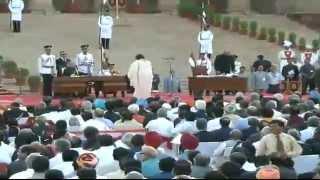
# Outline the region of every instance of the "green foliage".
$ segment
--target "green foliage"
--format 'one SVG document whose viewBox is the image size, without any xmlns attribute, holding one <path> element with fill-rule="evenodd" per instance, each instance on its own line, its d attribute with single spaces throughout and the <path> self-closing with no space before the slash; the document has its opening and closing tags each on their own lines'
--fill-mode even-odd
<svg viewBox="0 0 320 180">
<path fill-rule="evenodd" d="M 250 37 L 256 37 L 258 28 L 258 25 L 257 21 L 251 21 L 249 25 L 250 31 Z"/>
<path fill-rule="evenodd" d="M 249 26 L 247 21 L 242 21 L 240 24 L 240 33 L 246 35 L 248 34 L 248 26 Z"/>
<path fill-rule="evenodd" d="M 214 17 L 214 26 L 219 27 L 221 26 L 222 18 L 221 14 L 216 14 Z"/>
<path fill-rule="evenodd" d="M 276 42 L 277 38 L 276 37 L 276 33 L 277 33 L 275 28 L 269 28 L 268 31 L 269 38 L 269 42 Z"/>
<path fill-rule="evenodd" d="M 228 30 L 230 29 L 231 25 L 231 17 L 230 16 L 227 16 L 223 17 L 223 26 L 222 24 L 223 29 Z"/>
<path fill-rule="evenodd" d="M 292 32 L 289 34 L 289 41 L 291 41 L 294 47 L 297 43 L 295 42 L 297 41 L 297 37 L 296 33 Z"/>
<path fill-rule="evenodd" d="M 18 70 L 18 67 L 15 61 L 13 61 L 7 60 L 9 61 L 4 61 L 2 66 L 4 73 L 5 76 L 9 78 L 11 78 L 15 77 L 16 74 Z"/>
<path fill-rule="evenodd" d="M 260 30 L 260 32 L 258 38 L 260 40 L 266 40 L 267 38 L 267 28 L 266 27 L 262 27 Z"/>
<path fill-rule="evenodd" d="M 55 9 L 56 10 L 62 12 L 66 11 L 65 10 L 66 5 L 67 5 L 70 0 L 52 0 L 52 3 L 51 3 Z"/>
<path fill-rule="evenodd" d="M 281 31 L 279 31 L 278 34 L 278 44 L 281 45 L 282 45 L 285 39 L 286 39 L 286 35 L 285 32 Z"/>
<path fill-rule="evenodd" d="M 232 31 L 234 32 L 238 32 L 240 28 L 240 18 L 238 17 L 233 17 L 232 20 Z"/>
<path fill-rule="evenodd" d="M 178 12 L 180 16 L 185 16 L 187 14 L 192 14 L 194 17 L 194 13 L 195 15 L 199 10 L 197 9 L 199 9 L 198 5 L 193 2 L 194 1 L 186 0 L 180 0 L 180 2 L 178 6 Z"/>
<path fill-rule="evenodd" d="M 30 76 L 28 79 L 28 83 L 29 87 L 32 92 L 37 92 L 40 88 L 41 84 L 41 80 L 40 76 Z"/>
<path fill-rule="evenodd" d="M 312 45 L 314 49 L 319 49 L 320 47 L 320 40 L 318 39 L 316 39 L 312 41 Z"/>
<path fill-rule="evenodd" d="M 306 46 L 306 39 L 302 37 L 299 39 L 299 49 L 301 50 L 305 50 Z"/>
</svg>

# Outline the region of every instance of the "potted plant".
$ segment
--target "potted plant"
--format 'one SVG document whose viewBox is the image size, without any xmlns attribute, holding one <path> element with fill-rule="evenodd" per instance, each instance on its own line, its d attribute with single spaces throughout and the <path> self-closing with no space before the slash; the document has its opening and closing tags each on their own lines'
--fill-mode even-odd
<svg viewBox="0 0 320 180">
<path fill-rule="evenodd" d="M 286 35 L 285 32 L 281 31 L 279 31 L 278 34 L 278 45 L 282 45 L 285 39 L 286 39 Z"/>
<path fill-rule="evenodd" d="M 225 30 L 229 30 L 231 26 L 231 17 L 227 16 L 226 15 L 223 19 L 222 28 Z"/>
<path fill-rule="evenodd" d="M 248 22 L 246 21 L 242 21 L 240 24 L 240 34 L 245 35 L 249 34 L 248 33 Z"/>
<path fill-rule="evenodd" d="M 15 78 L 16 80 L 16 85 L 21 86 L 25 85 L 28 75 L 29 77 L 29 73 L 28 69 L 24 68 L 19 68 L 17 71 Z"/>
<path fill-rule="evenodd" d="M 273 42 L 272 43 L 276 42 L 277 38 L 276 40 L 276 29 L 274 28 L 269 28 L 268 30 L 269 38 L 269 42 Z"/>
<path fill-rule="evenodd" d="M 195 8 L 196 5 L 191 1 L 185 0 L 180 0 L 180 2 L 178 6 L 178 11 L 179 15 L 183 17 L 192 18 L 193 14 L 192 13 L 192 9 Z"/>
<path fill-rule="evenodd" d="M 31 92 L 38 92 L 40 90 L 41 84 L 41 80 L 40 76 L 30 76 L 28 79 L 28 84 Z"/>
<path fill-rule="evenodd" d="M 220 27 L 221 25 L 222 18 L 221 14 L 216 14 L 214 17 L 214 26 L 216 27 Z"/>
<path fill-rule="evenodd" d="M 292 44 L 294 48 L 296 45 L 296 41 L 297 37 L 296 33 L 292 32 L 289 34 L 289 40 Z"/>
<path fill-rule="evenodd" d="M 159 7 L 159 1 L 157 0 L 127 0 L 127 2 L 126 11 L 130 13 L 156 13 L 160 12 Z M 180 3 L 183 3 L 187 1 L 185 1 L 180 1 Z"/>
<path fill-rule="evenodd" d="M 260 32 L 258 36 L 258 40 L 266 40 L 267 38 L 267 28 L 266 27 L 262 27 L 260 30 Z"/>
<path fill-rule="evenodd" d="M 302 37 L 299 39 L 299 49 L 300 51 L 304 51 L 306 47 L 306 39 Z"/>
<path fill-rule="evenodd" d="M 256 37 L 257 35 L 258 24 L 257 21 L 251 21 L 249 26 L 250 30 L 249 36 L 252 37 Z"/>
<path fill-rule="evenodd" d="M 14 78 L 18 70 L 18 67 L 15 61 L 7 60 L 9 61 L 4 61 L 2 66 L 4 74 L 5 77 L 8 78 Z"/>
<path fill-rule="evenodd" d="M 320 47 L 320 40 L 318 39 L 316 39 L 312 41 L 312 45 L 314 50 L 318 50 Z"/>
<path fill-rule="evenodd" d="M 232 20 L 232 31 L 235 32 L 239 32 L 240 26 L 240 18 L 238 17 L 233 17 Z"/>
</svg>

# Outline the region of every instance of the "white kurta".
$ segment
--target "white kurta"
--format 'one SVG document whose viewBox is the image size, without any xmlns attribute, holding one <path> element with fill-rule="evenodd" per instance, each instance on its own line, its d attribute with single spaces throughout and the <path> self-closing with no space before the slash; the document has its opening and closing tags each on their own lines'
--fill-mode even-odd
<svg viewBox="0 0 320 180">
<path fill-rule="evenodd" d="M 130 79 L 130 83 L 135 89 L 134 93 L 134 97 L 138 98 L 145 99 L 151 96 L 152 84 L 153 76 L 152 69 L 152 65 L 150 61 L 146 60 L 136 60 L 130 65 L 128 73 L 128 78 Z"/>
<path fill-rule="evenodd" d="M 207 74 L 209 75 L 212 71 L 212 63 L 210 59 L 206 58 L 203 60 L 200 59 L 196 60 L 196 65 L 195 65 L 194 61 L 190 56 L 189 61 L 190 66 L 194 68 L 195 66 L 205 66 L 207 69 Z"/>
<path fill-rule="evenodd" d="M 212 42 L 214 37 L 213 33 L 211 31 L 207 30 L 208 31 L 203 31 L 199 32 L 198 37 L 198 41 L 200 45 L 200 53 L 212 54 L 213 52 L 213 42 Z"/>
<path fill-rule="evenodd" d="M 100 16 L 98 20 L 98 24 L 100 28 L 100 38 L 111 39 L 112 35 L 113 19 L 111 16 Z"/>
<path fill-rule="evenodd" d="M 42 54 L 38 59 L 38 65 L 39 73 L 42 74 L 50 74 L 52 75 L 56 74 L 56 63 L 55 59 L 56 59 L 54 55 Z"/>
<path fill-rule="evenodd" d="M 317 61 L 318 60 L 317 58 L 317 54 L 312 52 L 303 52 L 305 53 L 301 53 L 301 63 L 304 64 L 306 59 L 309 59 L 310 60 L 310 64 L 314 65 Z"/>
<path fill-rule="evenodd" d="M 287 60 L 290 58 L 295 58 L 296 56 L 295 52 L 291 49 L 287 50 L 283 50 L 279 52 L 278 57 L 280 64 L 279 68 L 280 72 L 282 72 L 282 68 L 288 64 Z"/>
<path fill-rule="evenodd" d="M 23 0 L 10 0 L 8 6 L 9 9 L 11 13 L 11 20 L 14 21 L 22 21 L 22 12 L 24 8 L 24 4 Z"/>
<path fill-rule="evenodd" d="M 87 74 L 89 74 L 89 72 L 93 73 L 94 67 L 94 59 L 93 55 L 89 53 L 85 54 L 84 55 L 82 51 L 81 53 L 78 54 L 76 58 L 76 64 L 79 72 Z"/>
</svg>

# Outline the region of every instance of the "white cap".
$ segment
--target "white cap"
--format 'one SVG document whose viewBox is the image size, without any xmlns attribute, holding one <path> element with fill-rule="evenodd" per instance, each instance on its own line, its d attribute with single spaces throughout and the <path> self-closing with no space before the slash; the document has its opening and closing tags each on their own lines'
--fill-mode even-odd
<svg viewBox="0 0 320 180">
<path fill-rule="evenodd" d="M 186 105 L 188 104 L 184 102 L 180 102 L 178 105 L 178 107 L 185 105 Z"/>
<path fill-rule="evenodd" d="M 286 47 L 291 47 L 292 46 L 292 42 L 291 42 L 287 40 L 286 39 L 283 43 L 283 46 Z"/>
<path fill-rule="evenodd" d="M 313 49 L 313 46 L 309 44 L 307 44 L 306 47 L 306 49 Z"/>
<path fill-rule="evenodd" d="M 136 104 L 132 104 L 128 106 L 128 110 L 132 113 L 138 113 L 140 109 L 139 107 L 140 106 Z"/>
<path fill-rule="evenodd" d="M 163 103 L 161 107 L 167 109 L 168 110 L 172 109 L 171 105 L 168 103 L 164 103 L 164 105 Z"/>
<path fill-rule="evenodd" d="M 205 110 L 206 108 L 206 101 L 204 100 L 197 100 L 196 99 L 195 104 L 196 109 L 201 110 Z"/>
<path fill-rule="evenodd" d="M 198 112 L 197 111 L 197 107 L 196 109 L 194 106 L 190 108 L 190 111 L 194 113 Z"/>
</svg>

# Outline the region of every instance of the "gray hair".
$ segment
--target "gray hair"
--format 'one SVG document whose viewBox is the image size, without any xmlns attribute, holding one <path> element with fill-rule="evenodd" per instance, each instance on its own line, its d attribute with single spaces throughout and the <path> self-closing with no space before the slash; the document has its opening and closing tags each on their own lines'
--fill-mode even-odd
<svg viewBox="0 0 320 180">
<path fill-rule="evenodd" d="M 99 109 L 96 109 L 94 113 L 95 117 L 101 118 L 104 117 L 104 111 L 102 109 L 98 108 Z"/>
<path fill-rule="evenodd" d="M 299 131 L 295 129 L 289 129 L 288 132 L 288 134 L 295 138 L 296 140 L 300 140 L 301 136 Z"/>
<path fill-rule="evenodd" d="M 203 118 L 199 119 L 197 119 L 196 122 L 196 126 L 198 130 L 206 130 L 207 128 L 207 120 Z"/>
<path fill-rule="evenodd" d="M 167 114 L 168 110 L 165 108 L 160 108 L 157 112 L 157 116 L 160 117 L 167 118 Z"/>
<path fill-rule="evenodd" d="M 59 139 L 54 142 L 56 143 L 54 143 L 57 150 L 57 151 L 62 152 L 66 150 L 69 150 L 71 148 L 71 144 L 69 140 L 62 138 Z"/>
<path fill-rule="evenodd" d="M 131 133 L 126 133 L 122 136 L 121 140 L 123 143 L 130 147 L 131 147 L 131 140 L 134 135 Z"/>
<path fill-rule="evenodd" d="M 250 95 L 250 99 L 251 101 L 258 100 L 260 101 L 260 94 L 255 92 L 252 92 Z"/>
<path fill-rule="evenodd" d="M 89 101 L 84 101 L 81 106 L 82 106 L 82 109 L 86 112 L 91 112 L 93 107 L 92 103 Z"/>
<path fill-rule="evenodd" d="M 242 135 L 241 131 L 237 129 L 235 129 L 230 132 L 230 137 L 231 139 L 235 139 L 236 140 L 241 139 Z"/>
<path fill-rule="evenodd" d="M 208 167 L 208 166 L 210 162 L 210 157 L 207 156 L 199 153 L 199 154 L 196 155 L 194 159 L 194 163 L 196 166 L 207 167 Z"/>
<path fill-rule="evenodd" d="M 28 156 L 27 156 L 26 160 L 25 160 L 27 168 L 30 169 L 32 169 L 32 164 L 34 160 L 38 157 L 43 156 L 39 154 L 41 153 L 32 153 Z"/>
<path fill-rule="evenodd" d="M 308 118 L 307 122 L 308 126 L 313 127 L 318 127 L 319 126 L 320 118 L 316 116 L 312 116 Z"/>
<path fill-rule="evenodd" d="M 269 100 L 267 103 L 266 101 L 265 108 L 272 109 L 276 109 L 277 107 L 277 102 L 273 100 Z"/>
</svg>

